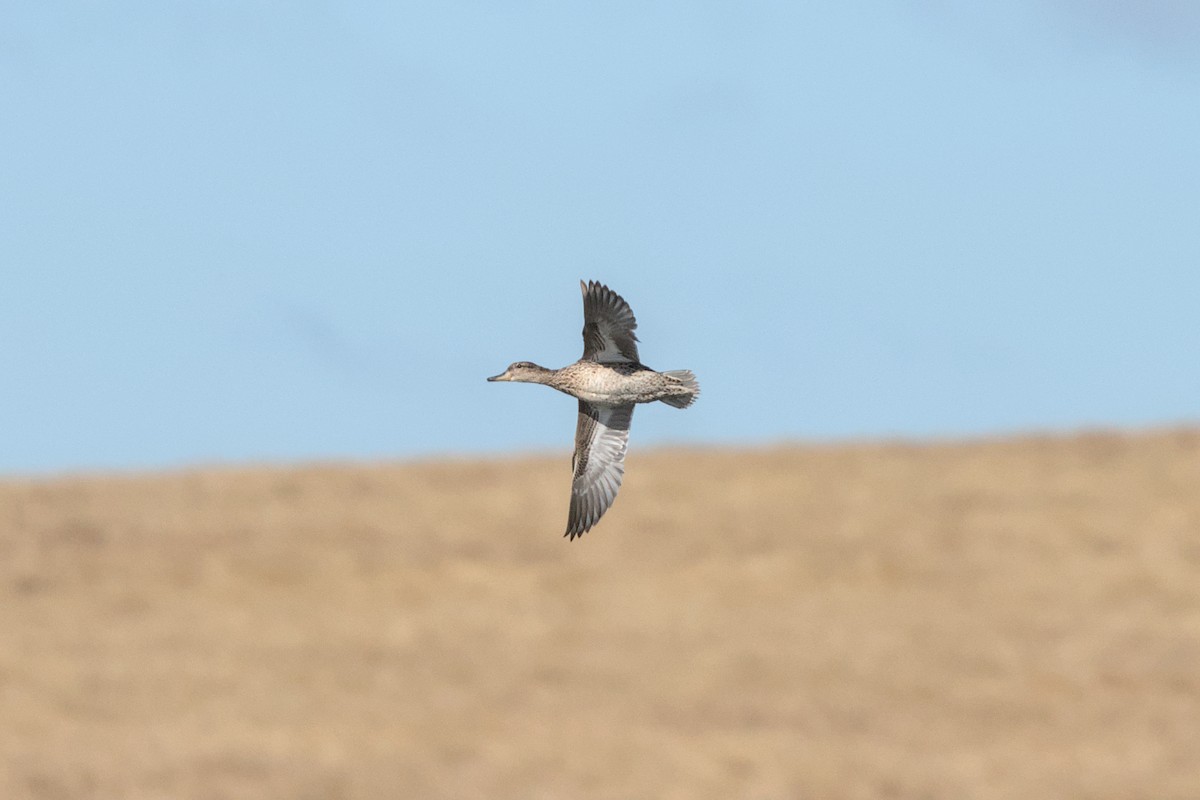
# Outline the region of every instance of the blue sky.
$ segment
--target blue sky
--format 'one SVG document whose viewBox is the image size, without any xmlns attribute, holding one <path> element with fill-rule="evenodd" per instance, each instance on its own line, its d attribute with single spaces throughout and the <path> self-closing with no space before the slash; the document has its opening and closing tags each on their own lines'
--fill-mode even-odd
<svg viewBox="0 0 1200 800">
<path fill-rule="evenodd" d="M 542 387 L 485 383 L 512 360 L 567 364 L 581 352 L 579 278 L 603 280 L 624 295 L 639 317 L 643 359 L 654 368 L 693 368 L 705 395 L 686 413 L 660 406 L 638 410 L 633 448 L 669 443 L 747 443 L 877 436 L 938 437 L 1094 426 L 1141 426 L 1200 420 L 1200 6 L 1167 0 L 982 3 L 915 1 L 841 4 L 749 3 L 445 4 L 212 2 L 7 4 L 0 12 L 0 415 L 0 472 L 11 474 L 223 463 L 569 450 L 575 403 Z"/>
</svg>

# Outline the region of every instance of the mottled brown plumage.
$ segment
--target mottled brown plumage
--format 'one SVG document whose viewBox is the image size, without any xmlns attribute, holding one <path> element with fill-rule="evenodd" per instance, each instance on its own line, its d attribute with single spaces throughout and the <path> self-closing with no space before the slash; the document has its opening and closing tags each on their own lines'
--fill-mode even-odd
<svg viewBox="0 0 1200 800">
<path fill-rule="evenodd" d="M 681 409 L 690 406 L 701 390 L 693 374 L 687 370 L 657 372 L 640 363 L 637 349 L 636 320 L 628 304 L 617 294 L 599 282 L 581 282 L 584 304 L 584 356 L 577 362 L 553 371 L 529 362 L 515 362 L 503 373 L 487 380 L 546 384 L 580 400 L 573 464 L 572 493 L 566 535 L 573 539 L 589 530 L 613 503 L 621 483 L 630 422 L 635 404 L 660 401 Z"/>
</svg>

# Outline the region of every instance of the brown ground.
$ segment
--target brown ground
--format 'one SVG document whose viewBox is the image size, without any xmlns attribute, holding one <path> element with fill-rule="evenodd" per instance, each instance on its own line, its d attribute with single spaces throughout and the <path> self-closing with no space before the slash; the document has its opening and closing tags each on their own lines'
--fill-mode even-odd
<svg viewBox="0 0 1200 800">
<path fill-rule="evenodd" d="M 633 452 L 622 497 L 598 529 L 574 544 L 563 539 L 569 456 L 504 461 L 197 471 L 147 476 L 0 483 L 0 798 L 759 798 L 1200 798 L 1200 431 L 1151 434 L 1034 438 L 972 444 L 805 447 L 758 451 Z"/>
</svg>

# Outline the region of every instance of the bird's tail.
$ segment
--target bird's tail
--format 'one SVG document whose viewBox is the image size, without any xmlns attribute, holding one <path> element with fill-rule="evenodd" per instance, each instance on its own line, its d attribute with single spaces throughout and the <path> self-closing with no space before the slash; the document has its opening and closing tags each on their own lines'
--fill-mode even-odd
<svg viewBox="0 0 1200 800">
<path fill-rule="evenodd" d="M 677 408 L 686 408 L 691 405 L 700 394 L 700 387 L 693 373 L 689 370 L 672 370 L 661 373 L 677 384 L 678 393 L 660 399 L 665 403 Z"/>
</svg>

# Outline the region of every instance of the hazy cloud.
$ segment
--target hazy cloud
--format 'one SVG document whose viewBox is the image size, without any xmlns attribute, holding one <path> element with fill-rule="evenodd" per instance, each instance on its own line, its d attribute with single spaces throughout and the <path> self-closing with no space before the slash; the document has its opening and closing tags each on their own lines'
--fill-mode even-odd
<svg viewBox="0 0 1200 800">
<path fill-rule="evenodd" d="M 1125 42 L 1144 48 L 1147 55 L 1156 56 L 1164 55 L 1200 57 L 1200 5 L 1192 0 L 1049 0 L 1043 4 L 1060 12 L 1069 20 L 1093 34 L 1117 42 Z"/>
<path fill-rule="evenodd" d="M 999 51 L 1008 50 L 1015 41 L 1051 47 L 1066 45 L 1082 46 L 1085 50 L 1102 51 L 1124 50 L 1140 60 L 1155 63 L 1200 65 L 1200 4 L 1191 0 L 1022 0 L 1007 4 L 980 4 L 958 0 L 910 0 L 909 7 L 916 14 L 939 27 L 976 40 Z"/>
</svg>

